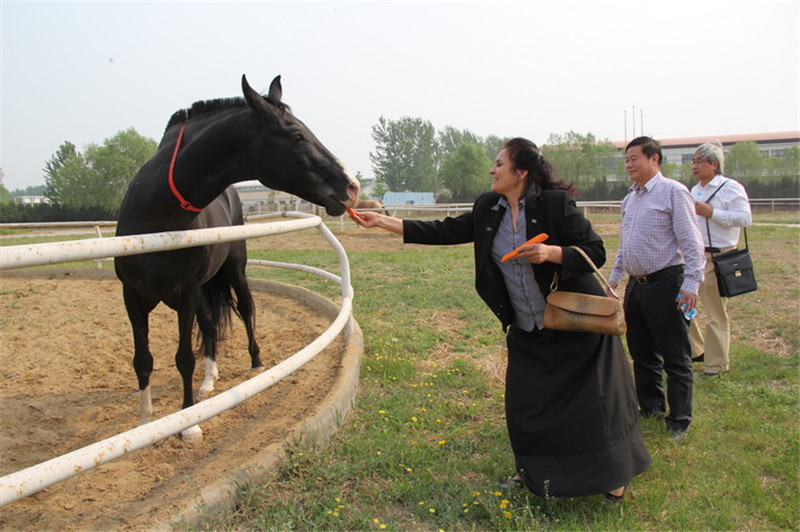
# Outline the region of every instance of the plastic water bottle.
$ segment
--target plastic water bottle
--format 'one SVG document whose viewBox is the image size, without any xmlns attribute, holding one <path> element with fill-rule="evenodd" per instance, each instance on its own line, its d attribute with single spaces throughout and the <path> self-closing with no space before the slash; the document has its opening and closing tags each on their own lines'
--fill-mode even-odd
<svg viewBox="0 0 800 532">
<path fill-rule="evenodd" d="M 686 312 L 686 303 L 683 303 L 680 308 L 683 313 L 686 320 L 689 321 L 693 320 L 697 315 L 697 309 L 692 307 L 691 311 Z M 680 292 L 677 298 L 679 301 L 683 296 Z"/>
<path fill-rule="evenodd" d="M 682 306 L 681 304 L 681 309 L 683 312 L 685 318 L 689 321 L 693 320 L 695 318 L 697 314 L 697 309 L 692 307 L 691 311 L 687 312 L 685 310 L 686 306 L 685 302 Z"/>
</svg>

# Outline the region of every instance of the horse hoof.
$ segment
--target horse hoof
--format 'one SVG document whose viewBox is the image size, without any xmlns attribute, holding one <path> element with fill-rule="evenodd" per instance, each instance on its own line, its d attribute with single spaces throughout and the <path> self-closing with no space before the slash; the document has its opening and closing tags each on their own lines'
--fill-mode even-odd
<svg viewBox="0 0 800 532">
<path fill-rule="evenodd" d="M 196 394 L 195 399 L 196 402 L 199 402 L 206 398 L 210 396 L 212 391 L 214 390 L 213 386 L 204 389 L 203 387 L 199 388 Z"/>
<path fill-rule="evenodd" d="M 188 443 L 194 443 L 198 442 L 202 440 L 203 434 L 202 429 L 197 425 L 190 427 L 181 432 L 181 437 L 183 442 Z"/>
<path fill-rule="evenodd" d="M 263 372 L 267 369 L 262 365 L 261 366 L 253 367 L 252 366 L 251 371 L 257 373 Z"/>
</svg>

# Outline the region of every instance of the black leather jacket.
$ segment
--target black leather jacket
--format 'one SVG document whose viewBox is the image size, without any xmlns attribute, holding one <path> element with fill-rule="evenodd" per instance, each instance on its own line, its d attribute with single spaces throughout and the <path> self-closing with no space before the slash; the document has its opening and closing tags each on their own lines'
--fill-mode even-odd
<svg viewBox="0 0 800 532">
<path fill-rule="evenodd" d="M 559 289 L 599 295 L 604 295 L 603 289 L 591 273 L 592 269 L 578 252 L 567 247 L 575 245 L 583 249 L 599 269 L 606 261 L 605 250 L 602 240 L 565 190 L 547 190 L 526 205 L 526 234 L 528 239 L 540 233 L 547 233 L 549 237 L 546 244 L 563 246 L 563 260 L 561 265 L 555 263 L 531 264 L 540 290 L 545 297 L 549 294 L 554 272 L 559 271 Z M 503 207 L 493 209 L 501 196 L 496 193 L 487 193 L 480 196 L 474 203 L 472 212 L 438 221 L 403 220 L 404 242 L 435 245 L 448 245 L 474 242 L 474 251 L 476 275 L 475 287 L 480 296 L 502 323 L 504 331 L 514 320 L 514 314 L 501 272 L 497 265 L 491 258 L 491 249 L 493 240 L 505 211 Z"/>
</svg>

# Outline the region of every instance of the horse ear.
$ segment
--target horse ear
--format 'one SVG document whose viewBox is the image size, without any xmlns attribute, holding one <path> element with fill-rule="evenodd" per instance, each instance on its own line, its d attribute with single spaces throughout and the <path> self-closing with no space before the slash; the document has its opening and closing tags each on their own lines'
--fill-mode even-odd
<svg viewBox="0 0 800 532">
<path fill-rule="evenodd" d="M 269 88 L 268 97 L 277 103 L 281 103 L 282 93 L 282 88 L 280 80 L 282 76 L 278 75 L 272 81 Z"/>
<path fill-rule="evenodd" d="M 242 90 L 248 106 L 252 109 L 259 112 L 270 112 L 270 109 L 263 97 L 250 86 L 246 79 L 246 75 L 242 75 Z"/>
</svg>

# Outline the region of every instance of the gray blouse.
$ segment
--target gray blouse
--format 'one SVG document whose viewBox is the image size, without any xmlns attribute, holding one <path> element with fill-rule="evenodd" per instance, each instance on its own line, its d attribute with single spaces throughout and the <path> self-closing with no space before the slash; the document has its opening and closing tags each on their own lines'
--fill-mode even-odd
<svg viewBox="0 0 800 532">
<path fill-rule="evenodd" d="M 503 256 L 527 241 L 525 217 L 525 197 L 519 201 L 519 211 L 516 223 L 517 230 L 513 231 L 512 216 L 510 205 L 505 197 L 501 197 L 492 210 L 497 210 L 502 206 L 506 209 L 493 242 L 491 251 L 493 260 L 497 263 L 503 276 L 505 283 L 515 315 L 515 324 L 523 330 L 529 332 L 535 328 L 542 329 L 545 300 L 536 281 L 533 268 L 528 260 L 517 258 L 513 258 L 505 262 L 500 262 Z"/>
</svg>

